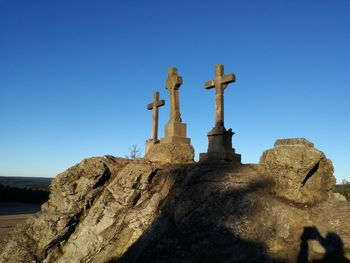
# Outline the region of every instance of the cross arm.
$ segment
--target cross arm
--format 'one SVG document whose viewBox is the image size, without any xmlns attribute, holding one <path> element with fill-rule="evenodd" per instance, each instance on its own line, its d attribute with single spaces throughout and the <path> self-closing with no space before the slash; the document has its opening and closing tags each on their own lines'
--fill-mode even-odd
<svg viewBox="0 0 350 263">
<path fill-rule="evenodd" d="M 165 101 L 164 100 L 161 100 L 157 101 L 155 103 L 151 103 L 147 105 L 147 109 L 150 110 L 152 110 L 154 106 L 157 107 L 159 107 L 165 105 Z"/>
<path fill-rule="evenodd" d="M 204 86 L 206 89 L 210 89 L 215 87 L 215 83 L 214 80 L 209 80 L 211 81 L 207 81 L 204 85 Z"/>
<path fill-rule="evenodd" d="M 222 80 L 221 82 L 222 84 L 226 84 L 230 83 L 235 82 L 236 79 L 234 74 L 230 74 L 222 76 Z"/>
<path fill-rule="evenodd" d="M 165 101 L 163 100 L 158 101 L 156 103 L 156 107 L 159 107 L 165 105 Z"/>
<path fill-rule="evenodd" d="M 155 104 L 151 103 L 147 105 L 147 109 L 150 110 L 152 110 L 154 105 Z"/>
</svg>

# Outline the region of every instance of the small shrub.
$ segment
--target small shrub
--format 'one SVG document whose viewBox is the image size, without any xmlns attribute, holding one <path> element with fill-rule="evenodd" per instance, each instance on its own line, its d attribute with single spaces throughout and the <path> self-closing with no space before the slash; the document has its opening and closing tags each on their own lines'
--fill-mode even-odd
<svg viewBox="0 0 350 263">
<path fill-rule="evenodd" d="M 350 183 L 345 183 L 347 184 L 336 185 L 334 191 L 334 192 L 342 194 L 349 202 L 350 200 Z"/>
</svg>

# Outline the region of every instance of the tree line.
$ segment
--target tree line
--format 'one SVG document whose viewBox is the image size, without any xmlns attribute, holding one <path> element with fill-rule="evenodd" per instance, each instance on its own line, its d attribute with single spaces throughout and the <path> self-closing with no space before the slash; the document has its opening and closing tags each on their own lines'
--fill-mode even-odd
<svg viewBox="0 0 350 263">
<path fill-rule="evenodd" d="M 350 182 L 348 182 L 344 180 L 343 181 L 340 185 L 336 185 L 334 191 L 334 192 L 342 194 L 349 202 L 350 200 Z"/>
<path fill-rule="evenodd" d="M 27 188 L 20 188 L 11 186 L 7 186 L 0 184 L 0 202 L 15 202 L 36 203 L 43 203 L 47 201 L 49 196 L 49 192 L 47 190 L 39 189 L 42 187 L 32 187 L 37 189 Z"/>
</svg>

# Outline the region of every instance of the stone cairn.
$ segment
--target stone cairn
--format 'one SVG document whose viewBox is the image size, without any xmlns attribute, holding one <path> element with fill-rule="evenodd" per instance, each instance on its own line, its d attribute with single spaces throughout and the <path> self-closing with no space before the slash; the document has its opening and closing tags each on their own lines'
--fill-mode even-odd
<svg viewBox="0 0 350 263">
<path fill-rule="evenodd" d="M 170 118 L 165 127 L 165 136 L 159 142 L 158 137 L 158 108 L 165 104 L 164 100 L 159 100 L 159 92 L 154 92 L 153 102 L 147 105 L 147 109 L 153 110 L 152 119 L 152 139 L 146 141 L 146 152 L 145 156 L 148 160 L 153 161 L 167 163 L 186 163 L 193 162 L 194 154 L 194 150 L 190 143 L 190 139 L 186 137 L 186 124 L 182 122 L 180 111 L 179 94 L 179 89 L 182 84 L 182 77 L 178 75 L 177 67 L 168 69 L 168 78 L 166 82 L 166 87 L 170 94 Z M 207 153 L 200 153 L 200 162 L 208 162 L 212 163 L 226 161 L 236 164 L 241 164 L 241 156 L 235 153 L 235 151 L 232 147 L 232 135 L 234 134 L 231 129 L 226 130 L 224 126 L 224 91 L 229 84 L 235 81 L 235 75 L 232 74 L 224 75 L 224 65 L 219 64 L 216 67 L 215 79 L 205 83 L 205 88 L 210 89 L 215 88 L 216 104 L 215 113 L 215 126 L 208 134 L 209 145 Z"/>
<path fill-rule="evenodd" d="M 180 111 L 179 94 L 179 89 L 182 84 L 182 77 L 178 75 L 178 71 L 177 68 L 170 68 L 168 71 L 168 78 L 166 82 L 166 89 L 168 89 L 170 94 L 170 118 L 165 127 L 165 136 L 159 142 L 156 135 L 157 135 L 158 119 L 158 115 L 154 112 L 154 116 L 157 116 L 153 118 L 153 139 L 146 141 L 146 153 L 145 157 L 151 161 L 167 163 L 189 163 L 194 161 L 194 150 L 190 142 L 190 139 L 186 137 L 186 124 L 182 122 Z M 153 111 L 156 107 L 162 103 L 153 102 L 152 106 L 148 104 L 148 108 L 152 107 Z"/>
</svg>

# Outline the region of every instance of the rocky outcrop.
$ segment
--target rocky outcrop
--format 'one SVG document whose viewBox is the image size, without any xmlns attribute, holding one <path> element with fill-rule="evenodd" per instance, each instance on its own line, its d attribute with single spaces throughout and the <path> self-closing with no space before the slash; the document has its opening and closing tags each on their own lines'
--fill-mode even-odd
<svg viewBox="0 0 350 263">
<path fill-rule="evenodd" d="M 172 179 L 168 176 L 159 177 L 161 173 L 156 173 L 158 168 L 146 161 L 141 160 L 126 166 L 105 189 L 84 219 L 80 222 L 79 226 L 66 243 L 62 249 L 62 256 L 54 261 L 59 262 L 72 262 L 71 259 L 76 258 L 78 262 L 105 262 L 113 258 L 117 258 L 123 255 L 133 243 L 135 243 L 148 228 L 158 216 L 160 212 L 158 209 L 161 202 L 167 195 L 169 190 L 173 183 Z M 157 181 L 156 184 L 152 184 L 153 179 Z"/>
<path fill-rule="evenodd" d="M 320 162 L 318 170 L 312 176 L 332 177 L 332 169 L 322 169 L 327 161 L 322 153 L 298 139 L 299 146 L 295 146 L 296 141 L 279 141 L 280 149 L 269 153 L 265 152 L 260 165 L 202 164 L 163 165 L 142 159 L 132 161 L 109 156 L 87 159 L 56 177 L 51 186 L 50 200 L 44 205 L 42 211 L 29 220 L 15 231 L 0 254 L 0 262 L 160 262 L 297 262 L 307 262 L 328 257 L 344 260 L 346 256 L 350 257 L 350 202 L 337 199 L 329 194 L 325 197 L 305 203 L 303 193 L 295 196 L 302 198 L 295 202 L 276 191 L 276 183 L 266 171 L 276 171 L 282 167 L 282 161 L 271 162 L 271 155 L 283 154 L 282 160 L 288 156 L 285 147 L 291 147 L 291 157 L 304 154 L 303 158 L 295 158 L 292 162 L 303 162 L 290 164 L 284 163 L 290 175 L 296 176 L 294 169 L 306 171 L 312 166 L 313 161 L 308 161 L 307 152 L 319 157 L 309 158 Z M 309 179 L 307 183 L 315 182 L 314 191 L 329 193 L 318 181 Z M 298 180 L 291 180 L 299 185 Z"/>
<path fill-rule="evenodd" d="M 51 184 L 50 191 L 51 192 L 49 201 L 42 206 L 42 212 L 38 213 L 17 229 L 12 235 L 14 238 L 9 241 L 0 258 L 0 262 L 22 262 L 43 261 L 46 257 L 56 253 L 59 248 L 75 230 L 85 213 L 91 206 L 100 193 L 102 188 L 110 179 L 114 171 L 126 165 L 127 161 L 109 156 L 99 158 L 92 158 L 84 160 L 81 163 L 70 168 L 63 173 L 57 175 Z"/>
<path fill-rule="evenodd" d="M 42 211 L 30 219 L 12 234 L 12 238 L 2 252 L 0 262 L 29 262 L 34 261 L 47 262 L 105 262 L 111 258 L 120 256 L 140 237 L 157 216 L 159 203 L 164 199 L 171 184 L 170 177 L 154 177 L 158 168 L 147 161 L 141 160 L 133 162 L 123 159 L 106 156 L 99 158 L 92 158 L 85 160 L 69 169 L 55 178 L 51 186 L 51 193 L 49 201 L 43 205 Z M 157 182 L 155 188 L 150 189 L 153 180 Z"/>
<path fill-rule="evenodd" d="M 305 204 L 311 204 L 326 200 L 330 194 L 335 185 L 335 178 L 333 174 L 334 169 L 331 161 L 327 159 L 324 153 L 314 148 L 313 144 L 305 139 L 301 138 L 277 140 L 274 148 L 264 152 L 259 163 L 261 174 L 273 182 L 273 192 L 277 195 L 290 201 Z"/>
</svg>

